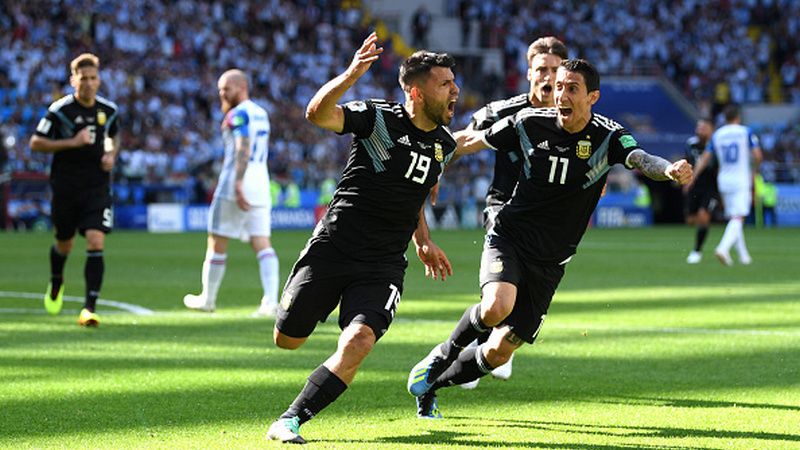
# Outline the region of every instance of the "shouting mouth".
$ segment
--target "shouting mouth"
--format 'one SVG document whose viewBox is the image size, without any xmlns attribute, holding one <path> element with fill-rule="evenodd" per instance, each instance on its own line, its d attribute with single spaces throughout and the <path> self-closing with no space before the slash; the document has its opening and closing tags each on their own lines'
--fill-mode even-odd
<svg viewBox="0 0 800 450">
<path fill-rule="evenodd" d="M 458 99 L 454 99 L 447 103 L 447 110 L 450 116 L 452 117 L 455 113 L 456 101 Z"/>
</svg>

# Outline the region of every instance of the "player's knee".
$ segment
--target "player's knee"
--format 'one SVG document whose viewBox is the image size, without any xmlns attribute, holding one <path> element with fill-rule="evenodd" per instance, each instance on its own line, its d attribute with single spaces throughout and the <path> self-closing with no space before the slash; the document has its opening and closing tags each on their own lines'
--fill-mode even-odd
<svg viewBox="0 0 800 450">
<path fill-rule="evenodd" d="M 298 348 L 305 342 L 307 338 L 293 338 L 285 335 L 281 333 L 276 329 L 274 333 L 273 340 L 275 345 L 281 349 L 294 350 Z"/>
<path fill-rule="evenodd" d="M 56 241 L 56 248 L 59 254 L 64 255 L 70 253 L 73 247 L 73 240 L 69 240 L 65 241 Z"/>
<path fill-rule="evenodd" d="M 481 302 L 481 321 L 488 326 L 495 326 L 502 322 L 511 312 L 513 308 L 513 301 L 508 301 L 500 297 L 496 297 L 493 301 Z"/>
<path fill-rule="evenodd" d="M 371 328 L 362 324 L 349 326 L 345 329 L 340 339 L 340 347 L 342 352 L 352 356 L 364 358 L 373 348 L 375 341 L 375 335 Z"/>
</svg>

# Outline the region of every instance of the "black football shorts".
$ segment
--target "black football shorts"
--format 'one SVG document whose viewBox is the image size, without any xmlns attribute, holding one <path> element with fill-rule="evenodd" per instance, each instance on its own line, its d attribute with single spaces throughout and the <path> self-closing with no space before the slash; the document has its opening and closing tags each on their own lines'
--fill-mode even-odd
<svg viewBox="0 0 800 450">
<path fill-rule="evenodd" d="M 83 236 L 88 229 L 99 230 L 106 234 L 111 232 L 113 225 L 113 217 L 112 200 L 108 185 L 85 189 L 68 188 L 53 185 L 52 214 L 51 218 L 55 229 L 55 235 L 57 239 L 62 241 L 71 239 L 75 234 L 76 230 Z"/>
<path fill-rule="evenodd" d="M 540 264 L 522 261 L 511 242 L 497 235 L 489 234 L 486 238 L 481 260 L 480 275 L 480 285 L 482 289 L 487 283 L 500 281 L 514 284 L 517 288 L 516 302 L 510 314 L 501 324 L 509 325 L 515 334 L 524 341 L 532 344 L 536 338 L 546 315 L 553 296 L 565 271 L 564 265 L 554 264 Z"/>
<path fill-rule="evenodd" d="M 715 208 L 719 205 L 718 195 L 714 190 L 706 189 L 693 189 L 688 193 L 686 201 L 687 203 L 687 213 L 690 215 L 695 215 L 700 209 L 704 209 L 709 212 L 713 212 Z"/>
<path fill-rule="evenodd" d="M 276 327 L 281 333 L 294 338 L 308 337 L 319 322 L 325 322 L 328 316 L 339 306 L 339 326 L 342 330 L 352 323 L 362 323 L 370 327 L 378 340 L 387 331 L 393 319 L 401 298 L 406 264 L 378 264 L 352 260 L 328 241 L 314 241 L 306 247 L 295 264 L 284 288 L 278 309 Z"/>
</svg>

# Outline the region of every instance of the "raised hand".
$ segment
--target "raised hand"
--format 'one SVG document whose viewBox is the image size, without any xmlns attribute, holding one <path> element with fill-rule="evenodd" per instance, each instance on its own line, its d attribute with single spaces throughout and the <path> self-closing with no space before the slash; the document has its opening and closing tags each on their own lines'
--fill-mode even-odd
<svg viewBox="0 0 800 450">
<path fill-rule="evenodd" d="M 378 40 L 376 32 L 372 32 L 364 41 L 362 45 L 356 52 L 350 65 L 346 71 L 347 77 L 352 77 L 359 78 L 370 68 L 371 64 L 377 60 L 383 51 L 383 47 L 377 47 L 377 40 Z"/>
</svg>

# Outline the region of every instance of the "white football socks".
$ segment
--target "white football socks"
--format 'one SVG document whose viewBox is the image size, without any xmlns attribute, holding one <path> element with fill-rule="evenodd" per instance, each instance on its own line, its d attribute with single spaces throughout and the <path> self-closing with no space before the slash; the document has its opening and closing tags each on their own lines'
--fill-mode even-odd
<svg viewBox="0 0 800 450">
<path fill-rule="evenodd" d="M 217 295 L 225 273 L 227 254 L 211 253 L 207 254 L 203 264 L 201 280 L 203 289 L 201 295 L 207 299 L 207 304 L 214 305 L 216 301 Z"/>
<path fill-rule="evenodd" d="M 257 253 L 257 257 L 259 265 L 259 270 L 262 287 L 264 292 L 262 302 L 268 302 L 272 305 L 277 305 L 278 301 L 279 279 L 279 261 L 274 248 L 269 247 Z"/>
</svg>

